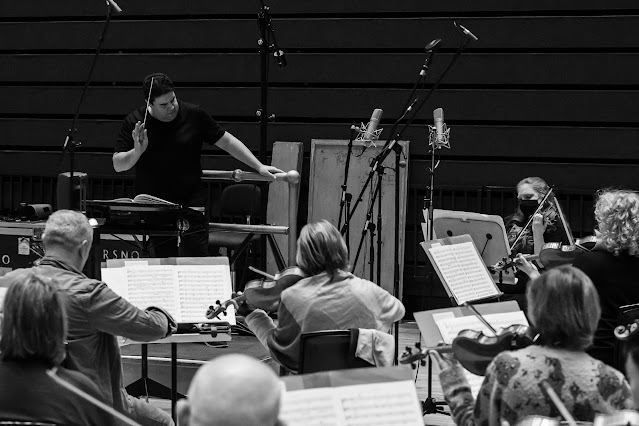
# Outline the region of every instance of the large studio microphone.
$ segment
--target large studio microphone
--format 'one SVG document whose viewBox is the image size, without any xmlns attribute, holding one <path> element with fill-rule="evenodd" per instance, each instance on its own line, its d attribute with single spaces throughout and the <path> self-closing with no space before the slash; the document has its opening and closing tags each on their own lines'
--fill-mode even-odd
<svg viewBox="0 0 639 426">
<path fill-rule="evenodd" d="M 430 141 L 431 145 L 435 148 L 439 148 L 443 147 L 450 148 L 449 141 L 449 136 L 450 130 L 446 126 L 444 122 L 444 114 L 442 108 L 438 108 L 433 111 L 434 124 L 430 137 Z"/>
<path fill-rule="evenodd" d="M 442 144 L 445 142 L 444 125 L 444 114 L 442 108 L 438 108 L 433 111 L 434 124 L 436 132 L 436 140 L 438 144 Z"/>
<path fill-rule="evenodd" d="M 369 143 L 366 147 L 373 145 L 375 145 L 375 141 L 379 139 L 379 137 L 381 130 L 377 130 L 378 125 L 383 113 L 382 109 L 377 108 L 373 112 L 371 116 L 370 120 L 367 125 L 362 124 L 360 129 L 360 133 L 356 139 Z"/>
</svg>

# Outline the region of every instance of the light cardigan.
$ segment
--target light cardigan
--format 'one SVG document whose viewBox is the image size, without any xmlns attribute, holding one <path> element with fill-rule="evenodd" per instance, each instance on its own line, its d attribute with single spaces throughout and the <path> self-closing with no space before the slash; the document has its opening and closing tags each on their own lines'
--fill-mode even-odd
<svg viewBox="0 0 639 426">
<path fill-rule="evenodd" d="M 282 292 L 277 325 L 263 310 L 256 310 L 245 318 L 248 326 L 278 362 L 290 369 L 298 370 L 300 334 L 307 332 L 338 329 L 363 328 L 388 331 L 394 322 L 402 318 L 405 312 L 403 304 L 384 289 L 369 281 L 358 278 L 349 273 L 341 273 L 332 280 L 324 273 L 300 281 Z"/>
</svg>

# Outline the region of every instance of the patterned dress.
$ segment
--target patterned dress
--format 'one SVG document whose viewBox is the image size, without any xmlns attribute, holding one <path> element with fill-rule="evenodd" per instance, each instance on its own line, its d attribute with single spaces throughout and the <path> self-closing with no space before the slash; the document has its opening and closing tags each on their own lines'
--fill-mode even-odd
<svg viewBox="0 0 639 426">
<path fill-rule="evenodd" d="M 458 364 L 439 372 L 445 398 L 449 405 L 456 425 L 500 426 L 502 421 L 507 421 L 510 425 L 514 425 L 528 415 L 537 415 L 551 417 L 560 417 L 559 411 L 545 395 L 540 386 L 541 381 L 545 380 L 549 383 L 577 421 L 593 421 L 596 413 L 608 414 L 621 409 L 631 408 L 632 403 L 630 389 L 628 384 L 620 372 L 582 352 L 534 345 L 517 351 L 506 351 L 498 355 L 489 366 L 476 401 L 472 395 L 462 367 Z"/>
</svg>

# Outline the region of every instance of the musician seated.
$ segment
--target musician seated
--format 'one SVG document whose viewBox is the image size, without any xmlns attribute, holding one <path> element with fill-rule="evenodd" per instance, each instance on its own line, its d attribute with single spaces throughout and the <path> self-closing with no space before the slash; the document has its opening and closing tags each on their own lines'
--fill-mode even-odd
<svg viewBox="0 0 639 426">
<path fill-rule="evenodd" d="M 627 378 L 631 388 L 633 400 L 634 408 L 639 410 L 639 330 L 634 330 L 628 337 L 624 344 L 624 348 L 626 356 L 625 361 L 625 369 Z"/>
<path fill-rule="evenodd" d="M 547 242 L 557 242 L 568 243 L 568 238 L 557 210 L 552 201 L 554 196 L 550 196 L 543 207 L 535 214 L 540 203 L 550 190 L 550 186 L 540 177 L 527 177 L 520 181 L 516 187 L 518 204 L 515 212 L 504 219 L 505 226 L 509 244 L 512 248 L 512 254 L 538 255 Z M 516 275 L 518 280 L 516 285 L 502 285 L 500 289 L 504 293 L 514 295 L 503 299 L 512 299 L 518 301 L 522 309 L 526 311 L 525 300 L 526 285 L 530 281 L 526 274 L 518 271 Z M 534 214 L 531 224 L 527 228 L 526 225 Z"/>
<path fill-rule="evenodd" d="M 196 373 L 189 387 L 188 398 L 177 402 L 178 424 L 186 426 L 274 426 L 280 424 L 278 420 L 282 387 L 276 374 L 266 365 L 248 356 L 237 354 L 231 354 L 218 357 L 200 368 Z"/>
<path fill-rule="evenodd" d="M 57 285 L 48 277 L 30 272 L 14 283 L 6 293 L 4 300 L 0 345 L 0 421 L 44 422 L 58 424 L 106 425 L 111 423 L 110 417 L 98 408 L 60 385 L 45 373 L 56 366 L 58 376 L 93 397 L 104 402 L 99 389 L 90 379 L 78 372 L 65 369 L 60 365 L 65 359 L 65 339 L 67 328 L 67 317 L 62 294 L 56 289 Z"/>
<path fill-rule="evenodd" d="M 348 271 L 348 256 L 345 242 L 337 229 L 326 220 L 304 225 L 297 243 L 297 266 L 308 276 L 282 292 L 277 324 L 262 310 L 257 309 L 246 317 L 246 323 L 265 347 L 269 349 L 274 359 L 289 369 L 297 371 L 300 346 L 300 337 L 302 333 L 325 330 L 339 329 L 362 328 L 388 331 L 394 322 L 400 320 L 405 312 L 403 304 L 388 292 L 372 282 L 356 277 Z"/>
<path fill-rule="evenodd" d="M 535 415 L 554 417 L 559 416 L 559 411 L 543 393 L 540 384 L 544 380 L 553 388 L 575 420 L 592 422 L 596 413 L 608 414 L 631 406 L 630 387 L 619 371 L 589 356 L 584 350 L 591 344 L 601 311 L 597 293 L 589 278 L 581 271 L 571 266 L 559 266 L 548 271 L 532 281 L 527 288 L 528 317 L 538 335 L 537 344 L 518 350 L 501 352 L 488 366 L 484 380 L 476 399 L 472 396 L 462 368 L 453 355 L 441 355 L 434 351 L 429 351 L 441 367 L 440 376 L 443 391 L 457 425 L 481 425 L 500 426 L 504 420 L 513 426 L 526 416 Z"/>
<path fill-rule="evenodd" d="M 613 331 L 617 324 L 618 310 L 620 306 L 639 303 L 639 286 L 635 285 L 639 274 L 639 196 L 635 192 L 619 190 L 604 190 L 599 194 L 594 212 L 599 232 L 598 243 L 592 251 L 583 253 L 577 256 L 573 264 L 589 276 L 598 292 L 602 308 L 601 320 L 596 331 L 593 346 L 589 351 L 592 356 L 609 364 L 613 363 L 613 351 L 615 340 Z"/>
</svg>

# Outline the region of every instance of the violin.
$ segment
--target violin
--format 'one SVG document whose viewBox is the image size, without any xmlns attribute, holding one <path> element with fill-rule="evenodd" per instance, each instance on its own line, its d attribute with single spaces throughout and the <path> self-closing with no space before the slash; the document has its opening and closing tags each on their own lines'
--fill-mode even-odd
<svg viewBox="0 0 639 426">
<path fill-rule="evenodd" d="M 543 245 L 539 255 L 539 259 L 546 269 L 561 265 L 572 263 L 578 254 L 592 250 L 597 242 L 597 238 L 595 235 L 579 239 L 574 239 L 572 244 L 565 245 L 559 242 L 550 242 Z"/>
<path fill-rule="evenodd" d="M 492 273 L 508 270 L 510 268 L 514 268 L 518 265 L 517 258 L 504 258 L 503 260 L 493 265 L 488 267 L 489 271 Z M 521 256 L 523 256 L 526 260 L 531 261 L 538 260 L 540 255 L 529 254 L 525 254 Z"/>
<path fill-rule="evenodd" d="M 626 325 L 620 325 L 616 327 L 613 331 L 615 337 L 619 340 L 624 341 L 628 339 L 631 333 L 632 333 L 638 328 L 639 319 L 632 322 Z"/>
<path fill-rule="evenodd" d="M 251 269 L 269 278 L 263 278 L 249 281 L 245 286 L 243 293 L 221 303 L 218 299 L 214 305 L 209 307 L 205 315 L 207 319 L 211 319 L 218 318 L 218 315 L 222 314 L 226 315 L 228 306 L 233 305 L 237 310 L 240 303 L 245 302 L 255 307 L 268 312 L 272 312 L 278 310 L 281 294 L 284 290 L 306 277 L 302 270 L 297 267 L 289 267 L 273 276 L 251 267 Z"/>
<path fill-rule="evenodd" d="M 537 338 L 531 327 L 520 325 L 512 325 L 500 331 L 494 336 L 487 336 L 482 331 L 468 330 L 462 330 L 450 345 L 444 345 L 423 349 L 419 343 L 414 344 L 418 350 L 415 354 L 409 346 L 399 358 L 399 363 L 406 364 L 412 364 L 416 361 L 421 361 L 423 365 L 430 349 L 441 353 L 452 352 L 463 367 L 474 374 L 484 376 L 487 368 L 491 361 L 500 353 L 507 350 L 521 349 L 534 344 Z"/>
</svg>

